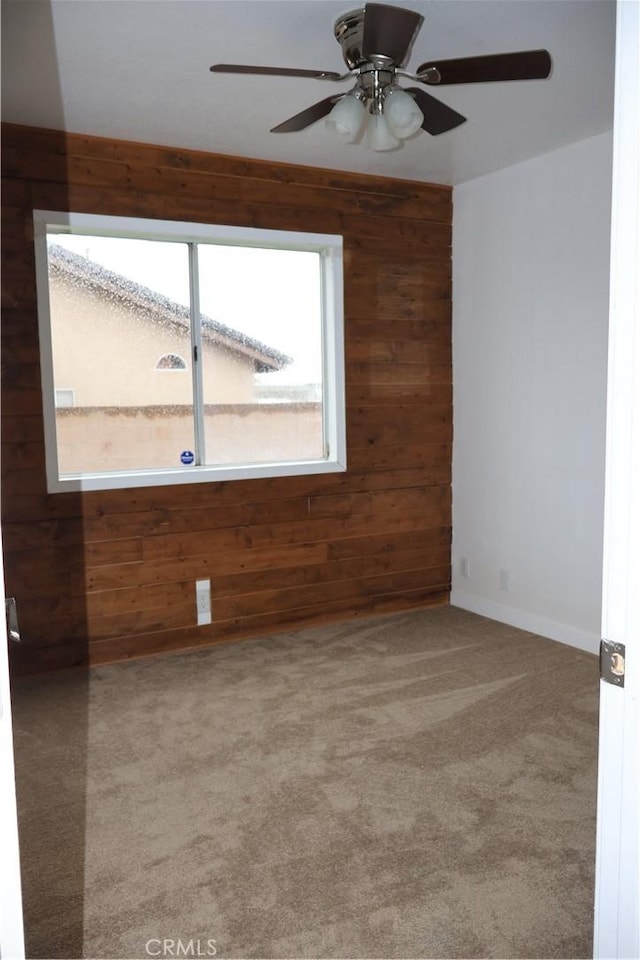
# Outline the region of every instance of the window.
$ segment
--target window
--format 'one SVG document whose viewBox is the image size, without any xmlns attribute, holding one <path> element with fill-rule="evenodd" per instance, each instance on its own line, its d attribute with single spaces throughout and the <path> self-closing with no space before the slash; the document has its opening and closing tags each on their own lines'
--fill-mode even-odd
<svg viewBox="0 0 640 960">
<path fill-rule="evenodd" d="M 34 215 L 48 489 L 52 492 L 331 472 L 345 470 L 342 237 L 175 222 L 36 211 Z"/>
<path fill-rule="evenodd" d="M 55 404 L 56 408 L 69 408 L 75 406 L 75 397 L 73 388 L 55 388 Z"/>
<path fill-rule="evenodd" d="M 176 354 L 166 354 L 161 356 L 156 365 L 156 370 L 187 370 L 187 366 L 183 358 Z"/>
</svg>

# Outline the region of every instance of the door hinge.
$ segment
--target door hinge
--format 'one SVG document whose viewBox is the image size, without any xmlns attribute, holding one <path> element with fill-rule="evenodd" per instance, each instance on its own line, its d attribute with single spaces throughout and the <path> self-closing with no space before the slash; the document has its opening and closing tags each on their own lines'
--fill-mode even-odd
<svg viewBox="0 0 640 960">
<path fill-rule="evenodd" d="M 8 635 L 9 639 L 19 642 L 21 638 L 18 624 L 17 613 L 17 608 L 16 601 L 14 597 L 5 598 L 5 607 Z"/>
<path fill-rule="evenodd" d="M 600 643 L 600 679 L 606 682 L 620 687 L 624 687 L 625 672 L 625 645 L 620 643 L 609 641 L 602 639 Z"/>
</svg>

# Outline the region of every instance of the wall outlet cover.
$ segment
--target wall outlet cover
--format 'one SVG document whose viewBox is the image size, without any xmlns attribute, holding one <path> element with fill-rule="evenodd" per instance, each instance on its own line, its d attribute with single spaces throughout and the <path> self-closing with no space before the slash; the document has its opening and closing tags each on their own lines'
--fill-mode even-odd
<svg viewBox="0 0 640 960">
<path fill-rule="evenodd" d="M 196 580 L 195 588 L 196 594 L 196 603 L 197 621 L 198 625 L 212 623 L 211 610 L 210 581 L 209 579 Z"/>
</svg>

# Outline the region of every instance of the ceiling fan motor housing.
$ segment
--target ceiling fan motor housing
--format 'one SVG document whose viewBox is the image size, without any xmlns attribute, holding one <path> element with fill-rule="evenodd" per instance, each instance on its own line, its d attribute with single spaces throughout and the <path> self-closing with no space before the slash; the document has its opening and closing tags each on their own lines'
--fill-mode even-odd
<svg viewBox="0 0 640 960">
<path fill-rule="evenodd" d="M 349 70 L 356 70 L 370 63 L 374 64 L 381 61 L 396 68 L 403 68 L 409 60 L 413 43 L 423 22 L 423 17 L 413 11 L 381 4 L 368 4 L 363 8 L 354 10 L 340 16 L 334 26 L 334 34 L 342 49 L 343 57 Z"/>
<path fill-rule="evenodd" d="M 422 16 L 400 8 L 377 4 L 368 5 L 341 15 L 334 24 L 334 35 L 341 47 L 344 60 L 349 70 L 356 74 L 356 86 L 353 92 L 359 99 L 366 101 L 370 111 L 381 113 L 384 98 L 395 82 L 396 71 L 404 66 L 408 61 L 413 43 L 423 20 Z"/>
<path fill-rule="evenodd" d="M 343 15 L 335 22 L 334 31 L 336 39 L 341 46 L 344 60 L 349 70 L 354 70 L 365 64 L 366 60 L 362 53 L 364 21 L 364 9 L 358 9 Z"/>
</svg>

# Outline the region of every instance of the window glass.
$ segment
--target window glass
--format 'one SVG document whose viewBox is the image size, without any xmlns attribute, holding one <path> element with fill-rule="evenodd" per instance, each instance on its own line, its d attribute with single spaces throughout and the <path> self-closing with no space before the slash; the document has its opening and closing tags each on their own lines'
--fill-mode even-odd
<svg viewBox="0 0 640 960">
<path fill-rule="evenodd" d="M 56 426 L 59 471 L 61 476 L 77 474 L 179 466 L 181 452 L 194 446 L 193 389 L 191 376 L 158 378 L 155 371 L 159 354 L 190 357 L 190 340 L 188 250 L 186 244 L 84 235 L 49 237 L 48 244 L 49 297 L 54 389 L 64 386 L 73 390 L 73 407 L 57 405 Z M 162 291 L 171 291 L 172 299 Z"/>
<path fill-rule="evenodd" d="M 210 464 L 266 462 L 299 459 L 320 459 L 324 456 L 323 415 L 321 292 L 321 264 L 318 252 L 201 244 L 198 248 L 199 295 L 202 324 L 202 362 L 206 462 Z M 243 350 L 235 349 L 234 341 L 242 342 Z"/>
<path fill-rule="evenodd" d="M 157 370 L 176 370 L 187 371 L 187 365 L 184 359 L 178 355 L 174 354 L 164 354 L 158 361 L 156 365 Z"/>
</svg>

